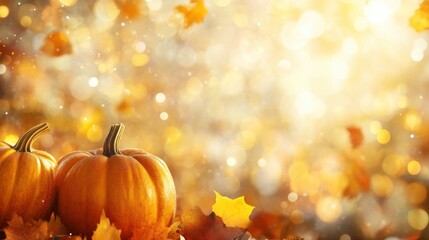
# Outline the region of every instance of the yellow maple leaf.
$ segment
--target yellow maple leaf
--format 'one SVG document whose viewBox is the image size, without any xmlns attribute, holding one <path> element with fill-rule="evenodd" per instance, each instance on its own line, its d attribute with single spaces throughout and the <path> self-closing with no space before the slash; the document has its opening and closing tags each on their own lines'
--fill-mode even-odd
<svg viewBox="0 0 429 240">
<path fill-rule="evenodd" d="M 424 30 L 429 29 L 429 0 L 424 0 L 420 5 L 420 7 L 415 11 L 414 15 L 410 18 L 409 22 L 411 26 L 412 27 L 417 31 L 419 32 Z"/>
<path fill-rule="evenodd" d="M 115 225 L 110 223 L 110 221 L 106 216 L 104 211 L 104 209 L 100 218 L 100 221 L 92 237 L 92 240 L 107 240 L 105 239 L 114 240 L 121 240 L 120 236 L 121 232 L 121 230 L 119 230 L 114 226 Z"/>
<path fill-rule="evenodd" d="M 222 195 L 215 191 L 216 198 L 216 202 L 212 207 L 213 212 L 218 216 L 221 217 L 226 226 L 231 227 L 239 227 L 246 228 L 250 222 L 249 217 L 253 210 L 255 206 L 248 205 L 245 201 L 243 196 L 239 197 L 235 199 L 231 199 L 227 197 L 222 196 Z"/>
<path fill-rule="evenodd" d="M 185 24 L 184 28 L 188 28 L 194 24 L 199 23 L 201 23 L 204 19 L 208 12 L 207 8 L 205 7 L 204 0 L 191 0 L 191 4 L 190 6 L 180 5 L 176 6 L 176 10 L 181 13 L 182 13 L 185 19 Z"/>
</svg>

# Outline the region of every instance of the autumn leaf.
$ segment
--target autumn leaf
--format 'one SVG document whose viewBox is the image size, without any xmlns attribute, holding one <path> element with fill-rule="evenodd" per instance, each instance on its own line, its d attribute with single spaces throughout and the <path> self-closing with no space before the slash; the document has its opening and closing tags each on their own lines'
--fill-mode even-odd
<svg viewBox="0 0 429 240">
<path fill-rule="evenodd" d="M 183 231 L 183 236 L 187 240 L 207 240 L 232 239 L 240 238 L 245 232 L 245 230 L 241 228 L 226 227 L 221 218 L 215 215 L 213 212 L 208 216 L 204 215 L 200 208 L 196 208 L 184 212 L 181 217 L 182 221 L 181 227 Z"/>
<path fill-rule="evenodd" d="M 110 223 L 110 221 L 106 216 L 104 210 L 101 215 L 100 221 L 92 237 L 92 240 L 107 240 L 105 239 L 114 240 L 120 240 L 121 238 L 120 239 L 121 230 L 119 230 L 114 226 L 115 225 Z"/>
<path fill-rule="evenodd" d="M 62 223 L 59 217 L 57 216 L 53 213 L 50 218 L 49 222 L 47 223 L 48 225 L 48 233 L 51 235 L 66 235 L 68 234 L 68 230 L 67 229 Z"/>
<path fill-rule="evenodd" d="M 413 27 L 417 32 L 423 31 L 429 28 L 429 0 L 424 0 L 420 5 L 420 7 L 415 11 L 413 16 L 410 18 L 409 22 L 412 28 Z"/>
<path fill-rule="evenodd" d="M 248 230 L 252 235 L 253 237 L 258 238 L 265 237 L 271 239 L 280 239 L 282 235 L 283 229 L 287 226 L 288 222 L 286 218 L 283 215 L 266 212 L 259 212 L 253 216 L 251 224 L 248 226 Z"/>
<path fill-rule="evenodd" d="M 205 7 L 204 0 L 191 0 L 191 4 L 190 6 L 180 5 L 176 6 L 176 10 L 184 16 L 185 20 L 185 28 L 188 28 L 194 24 L 201 23 L 204 19 L 208 12 L 207 8 Z"/>
<path fill-rule="evenodd" d="M 6 236 L 6 240 L 14 240 L 18 239 L 22 240 L 49 239 L 48 228 L 48 223 L 45 221 L 32 221 L 24 222 L 22 218 L 16 214 L 13 214 L 12 219 L 8 222 L 8 226 L 4 228 Z"/>
<path fill-rule="evenodd" d="M 362 145 L 364 138 L 362 131 L 359 127 L 351 126 L 350 126 L 346 128 L 348 132 L 351 145 L 352 145 L 352 148 L 357 148 Z"/>
<path fill-rule="evenodd" d="M 181 220 L 173 222 L 173 223 L 169 228 L 168 239 L 173 240 L 179 240 L 181 236 L 183 231 L 181 227 Z"/>
<path fill-rule="evenodd" d="M 55 31 L 50 33 L 45 37 L 44 42 L 40 50 L 50 56 L 57 57 L 67 54 L 71 54 L 72 52 L 72 47 L 68 37 L 64 32 L 60 31 Z"/>
<path fill-rule="evenodd" d="M 141 14 L 141 9 L 140 11 L 141 5 L 141 1 L 137 0 L 115 0 L 115 3 L 118 8 L 120 11 L 121 16 L 125 18 L 126 19 L 137 19 Z"/>
<path fill-rule="evenodd" d="M 371 182 L 369 174 L 367 172 L 363 166 L 359 161 L 359 160 L 352 156 L 347 156 L 349 162 L 348 163 L 345 169 L 345 173 L 347 176 L 349 180 L 347 187 L 344 189 L 343 194 L 345 197 L 352 198 L 356 197 L 360 192 L 364 192 L 369 191 Z"/>
<path fill-rule="evenodd" d="M 233 227 L 239 227 L 246 228 L 250 222 L 249 217 L 252 212 L 254 208 L 253 206 L 247 204 L 244 200 L 244 196 L 239 197 L 235 199 L 231 199 L 227 197 L 221 196 L 218 192 L 214 191 L 216 196 L 216 201 L 212 208 L 213 211 L 217 216 L 221 217 L 226 226 Z"/>
</svg>

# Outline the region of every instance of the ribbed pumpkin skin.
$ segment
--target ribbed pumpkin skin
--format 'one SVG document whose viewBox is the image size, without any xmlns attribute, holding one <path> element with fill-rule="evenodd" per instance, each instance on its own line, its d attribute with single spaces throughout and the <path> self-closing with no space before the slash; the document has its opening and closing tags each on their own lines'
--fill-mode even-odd
<svg viewBox="0 0 429 240">
<path fill-rule="evenodd" d="M 0 227 L 4 227 L 11 218 L 13 213 L 15 213 L 27 220 L 31 219 L 36 220 L 41 219 L 48 219 L 52 212 L 55 195 L 55 188 L 54 175 L 56 164 L 55 159 L 49 154 L 43 151 L 33 150 L 30 152 L 22 152 L 18 151 L 3 141 L 0 145 Z"/>
<path fill-rule="evenodd" d="M 130 238 L 134 229 L 139 228 L 144 229 L 153 224 L 166 226 L 172 223 L 176 207 L 176 194 L 173 179 L 165 163 L 160 159 L 139 149 L 122 149 L 120 153 L 109 157 L 102 154 L 103 149 L 89 152 L 73 152 L 60 159 L 55 179 L 58 193 L 57 213 L 66 227 L 74 234 L 82 234 L 90 237 L 96 228 L 103 210 L 106 215 L 117 228 L 121 229 L 121 238 L 126 239 Z"/>
</svg>

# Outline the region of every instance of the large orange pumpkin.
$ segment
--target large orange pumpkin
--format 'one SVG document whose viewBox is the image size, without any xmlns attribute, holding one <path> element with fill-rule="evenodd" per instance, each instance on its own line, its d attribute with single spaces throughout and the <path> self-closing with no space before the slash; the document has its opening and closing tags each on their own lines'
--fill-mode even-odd
<svg viewBox="0 0 429 240">
<path fill-rule="evenodd" d="M 55 196 L 55 188 L 54 175 L 56 164 L 55 159 L 47 152 L 32 149 L 32 143 L 41 135 L 49 131 L 49 125 L 45 123 L 34 127 L 25 133 L 17 142 L 13 147 L 5 142 L 0 142 L 0 227 L 4 227 L 14 212 L 15 213 L 27 220 L 32 219 L 49 218 L 53 210 L 53 204 Z"/>
<path fill-rule="evenodd" d="M 90 237 L 95 229 L 103 210 L 108 218 L 121 230 L 121 239 L 129 239 L 135 229 L 143 230 L 157 226 L 166 226 L 172 223 L 176 208 L 176 194 L 173 179 L 167 165 L 160 158 L 138 149 L 127 149 L 119 150 L 118 145 L 124 129 L 124 124 L 117 124 L 112 126 L 104 144 L 103 149 L 99 149 L 88 152 L 80 151 L 70 153 L 59 160 L 56 175 L 56 185 L 58 193 L 57 212 L 65 226 L 74 234 L 81 234 Z"/>
</svg>

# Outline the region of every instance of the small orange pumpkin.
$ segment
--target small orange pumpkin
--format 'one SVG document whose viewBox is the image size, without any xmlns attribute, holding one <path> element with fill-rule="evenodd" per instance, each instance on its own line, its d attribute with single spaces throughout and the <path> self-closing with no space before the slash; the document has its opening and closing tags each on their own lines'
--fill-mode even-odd
<svg viewBox="0 0 429 240">
<path fill-rule="evenodd" d="M 176 206 L 176 192 L 172 176 L 164 161 L 155 156 L 138 149 L 124 149 L 119 151 L 118 145 L 124 129 L 124 124 L 117 124 L 112 126 L 102 149 L 97 149 L 89 152 L 79 151 L 70 153 L 59 159 L 55 180 L 58 193 L 57 204 L 57 213 L 66 227 L 74 234 L 81 234 L 90 237 L 96 228 L 103 210 L 106 215 L 117 228 L 121 229 L 121 239 L 130 239 L 134 230 L 139 229 L 143 231 L 154 226 L 166 226 L 170 225 L 175 214 Z"/>
<path fill-rule="evenodd" d="M 49 131 L 49 126 L 46 122 L 28 130 L 24 135 L 20 137 L 16 144 L 12 146 L 5 142 L 0 142 L 0 227 L 4 227 L 14 212 L 26 220 L 33 219 L 48 219 L 53 210 L 53 206 L 55 195 L 55 188 L 54 175 L 56 164 L 56 160 L 47 152 L 32 149 L 32 143 L 41 135 Z"/>
</svg>

